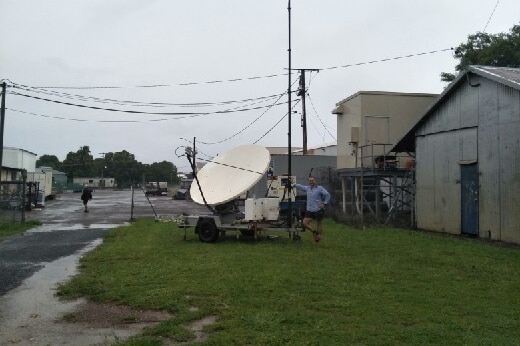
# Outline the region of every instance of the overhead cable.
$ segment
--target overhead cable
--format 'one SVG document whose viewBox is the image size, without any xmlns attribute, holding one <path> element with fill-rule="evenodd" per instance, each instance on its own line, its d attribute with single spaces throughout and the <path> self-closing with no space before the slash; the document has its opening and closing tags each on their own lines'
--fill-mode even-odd
<svg viewBox="0 0 520 346">
<path fill-rule="evenodd" d="M 114 89 L 137 88 L 160 88 L 164 87 L 185 86 L 189 86 L 207 84 L 214 84 L 228 82 L 234 82 L 252 80 L 270 78 L 284 76 L 287 74 L 272 74 L 270 75 L 258 76 L 252 77 L 238 78 L 223 80 L 218 80 L 199 82 L 192 82 L 172 84 L 159 84 L 147 85 L 125 86 L 47 86 L 41 87 L 37 86 L 36 88 L 54 89 Z"/>
<path fill-rule="evenodd" d="M 438 53 L 453 50 L 453 48 L 443 48 L 445 49 L 435 50 L 431 51 L 400 56 L 395 57 L 376 60 L 369 61 L 338 66 L 336 66 L 324 68 L 321 70 L 331 70 L 335 69 L 352 67 L 357 66 L 367 65 L 371 64 L 391 61 L 408 58 Z"/>
<path fill-rule="evenodd" d="M 135 114 L 162 115 L 179 115 L 188 116 L 201 115 L 218 114 L 222 114 L 238 112 L 242 112 L 266 108 L 267 107 L 272 107 L 272 105 L 268 106 L 261 106 L 248 108 L 232 109 L 208 112 L 150 112 L 131 110 L 124 110 L 91 106 L 84 105 L 61 101 L 44 98 L 20 93 L 11 91 L 9 94 L 30 98 L 48 102 L 60 104 L 82 108 L 115 112 Z M 288 102 L 283 102 L 274 105 L 280 105 L 285 104 Z"/>
<path fill-rule="evenodd" d="M 215 84 L 227 82 L 233 82 L 253 80 L 285 76 L 288 74 L 284 73 L 282 74 L 275 74 L 260 76 L 222 80 L 217 80 L 201 82 L 193 82 L 173 84 L 160 84 L 146 85 L 124 86 L 34 86 L 34 88 L 51 89 L 81 89 L 85 90 L 92 89 L 119 89 L 142 88 L 157 88 L 181 86 L 188 86 L 208 84 Z M 321 68 L 320 70 L 329 70 L 359 66 L 391 61 L 438 53 L 453 50 L 453 47 L 447 48 L 405 55 L 369 61 Z"/>
<path fill-rule="evenodd" d="M 215 142 L 210 142 L 196 141 L 198 142 L 205 145 L 210 145 L 219 144 L 229 140 L 237 136 L 243 132 L 255 123 L 267 113 L 283 96 L 287 94 L 287 92 L 281 94 L 279 98 L 268 108 L 261 114 L 246 126 L 239 131 L 228 137 L 219 141 Z M 291 86 L 292 88 L 297 81 L 296 79 Z"/>
<path fill-rule="evenodd" d="M 313 103 L 309 93 L 307 93 L 307 95 L 309 98 L 309 100 L 316 116 L 316 117 L 319 121 L 323 127 L 331 137 L 332 138 L 335 140 L 337 140 L 335 136 L 333 136 L 327 127 L 324 123 L 316 110 L 316 109 Z"/>
<path fill-rule="evenodd" d="M 201 107 L 223 105 L 238 103 L 243 103 L 260 100 L 269 100 L 280 96 L 279 94 L 275 95 L 269 95 L 260 97 L 237 100 L 233 100 L 213 102 L 176 103 L 158 102 L 147 102 L 101 98 L 76 94 L 65 93 L 49 90 L 13 83 L 11 87 L 13 88 L 36 93 L 40 93 L 51 96 L 75 100 L 88 101 L 104 103 L 113 103 L 119 105 L 145 106 L 154 107 L 176 106 L 185 107 Z"/>
<path fill-rule="evenodd" d="M 495 12 L 497 7 L 499 4 L 500 0 L 497 0 L 497 1 L 493 10 L 482 32 L 486 32 L 486 30 Z"/>
<path fill-rule="evenodd" d="M 287 117 L 288 113 L 286 113 L 283 117 L 278 120 L 275 124 L 253 143 L 254 144 L 258 143 L 258 142 L 268 134 L 277 126 L 281 123 L 281 121 Z M 297 100 L 293 106 L 291 107 L 291 111 L 300 101 L 301 100 Z"/>
<path fill-rule="evenodd" d="M 59 120 L 63 120 L 79 122 L 86 122 L 109 123 L 132 123 L 153 122 L 164 121 L 181 119 L 190 118 L 196 116 L 187 116 L 172 118 L 153 119 L 145 120 L 94 120 L 86 119 L 68 118 L 48 115 L 31 112 L 24 111 L 10 108 L 6 108 L 6 110 L 23 114 L 32 115 L 46 118 L 50 118 Z"/>
<path fill-rule="evenodd" d="M 199 143 L 207 145 L 219 144 L 229 140 L 237 136 L 243 132 L 255 123 L 261 118 L 282 98 L 283 94 L 280 97 L 261 114 L 246 126 L 239 131 L 219 141 L 213 142 L 204 142 L 202 141 Z"/>
</svg>

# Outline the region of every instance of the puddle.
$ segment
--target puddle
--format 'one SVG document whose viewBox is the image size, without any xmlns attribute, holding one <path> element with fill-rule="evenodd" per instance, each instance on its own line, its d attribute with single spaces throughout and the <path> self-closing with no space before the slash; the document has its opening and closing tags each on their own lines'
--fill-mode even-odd
<svg viewBox="0 0 520 346">
<path fill-rule="evenodd" d="M 77 268 L 81 255 L 101 244 L 102 240 L 98 238 L 82 250 L 71 256 L 63 257 L 58 260 L 44 264 L 43 268 L 25 281 L 17 288 L 0 297 L 0 345 L 75 345 L 79 346 L 114 342 L 139 333 L 142 327 L 137 326 L 119 329 L 109 328 L 85 328 L 79 325 L 62 322 L 58 322 L 64 315 L 72 312 L 86 301 L 80 300 L 72 302 L 61 302 L 55 296 L 57 284 L 68 279 L 77 273 Z"/>
<path fill-rule="evenodd" d="M 196 338 L 193 342 L 201 342 L 206 341 L 208 336 L 203 330 L 205 326 L 208 326 L 213 324 L 216 322 L 217 318 L 216 316 L 208 316 L 194 322 L 189 325 L 188 329 L 194 333 Z"/>
<path fill-rule="evenodd" d="M 108 224 L 103 223 L 103 224 L 99 223 L 99 224 L 94 223 L 88 224 L 48 224 L 39 226 L 29 230 L 25 233 L 51 232 L 56 231 L 65 231 L 83 229 L 108 229 L 115 228 L 121 226 L 129 225 L 131 223 L 127 222 L 126 223 Z"/>
</svg>

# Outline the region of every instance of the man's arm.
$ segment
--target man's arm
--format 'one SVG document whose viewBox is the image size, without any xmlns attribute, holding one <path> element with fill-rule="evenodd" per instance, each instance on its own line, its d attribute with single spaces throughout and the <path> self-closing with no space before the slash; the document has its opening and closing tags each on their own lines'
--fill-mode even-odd
<svg viewBox="0 0 520 346">
<path fill-rule="evenodd" d="M 323 202 L 322 203 L 323 205 L 327 205 L 329 203 L 330 199 L 330 194 L 327 190 L 322 187 L 321 189 L 322 191 Z"/>
<path fill-rule="evenodd" d="M 293 187 L 299 190 L 303 191 L 307 191 L 306 186 L 299 184 L 293 184 Z"/>
</svg>

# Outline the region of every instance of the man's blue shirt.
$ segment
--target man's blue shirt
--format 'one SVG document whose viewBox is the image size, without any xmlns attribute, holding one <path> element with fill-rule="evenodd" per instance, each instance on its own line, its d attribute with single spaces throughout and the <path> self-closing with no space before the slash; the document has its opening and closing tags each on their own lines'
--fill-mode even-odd
<svg viewBox="0 0 520 346">
<path fill-rule="evenodd" d="M 294 187 L 296 187 L 298 190 L 305 191 L 307 195 L 307 201 L 306 210 L 312 212 L 316 212 L 320 210 L 320 204 L 328 204 L 330 198 L 330 194 L 321 186 L 317 185 L 313 187 L 303 185 L 299 184 L 295 184 Z"/>
</svg>

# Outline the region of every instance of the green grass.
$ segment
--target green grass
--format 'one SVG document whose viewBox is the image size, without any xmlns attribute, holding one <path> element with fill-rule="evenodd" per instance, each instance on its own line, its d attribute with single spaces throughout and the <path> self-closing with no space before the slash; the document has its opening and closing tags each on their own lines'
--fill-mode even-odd
<svg viewBox="0 0 520 346">
<path fill-rule="evenodd" d="M 29 229 L 30 229 L 36 226 L 41 225 L 41 222 L 34 220 L 30 220 L 23 223 L 18 222 L 14 222 L 0 221 L 0 239 L 13 235 L 22 233 Z"/>
<path fill-rule="evenodd" d="M 210 335 L 204 345 L 392 345 L 397 344 L 420 345 L 520 345 L 520 248 L 408 230 L 378 228 L 357 230 L 326 220 L 322 239 L 318 247 L 310 243 L 310 233 L 305 232 L 301 243 L 293 242 L 283 232 L 278 239 L 260 238 L 257 243 L 243 239 L 237 240 L 231 235 L 216 244 L 200 243 L 194 234 L 188 233 L 188 241 L 182 241 L 182 231 L 172 224 L 143 221 L 111 231 L 101 246 L 81 259 L 81 274 L 60 288 L 59 295 L 70 298 L 85 296 L 96 301 L 109 301 L 141 308 L 164 309 L 173 313 L 174 317 L 158 326 L 145 331 L 145 335 L 128 341 L 124 345 L 160 345 L 160 337 L 167 337 L 176 341 L 192 341 L 194 336 L 182 326 L 204 316 L 217 315 L 217 322 L 205 329 Z"/>
</svg>

